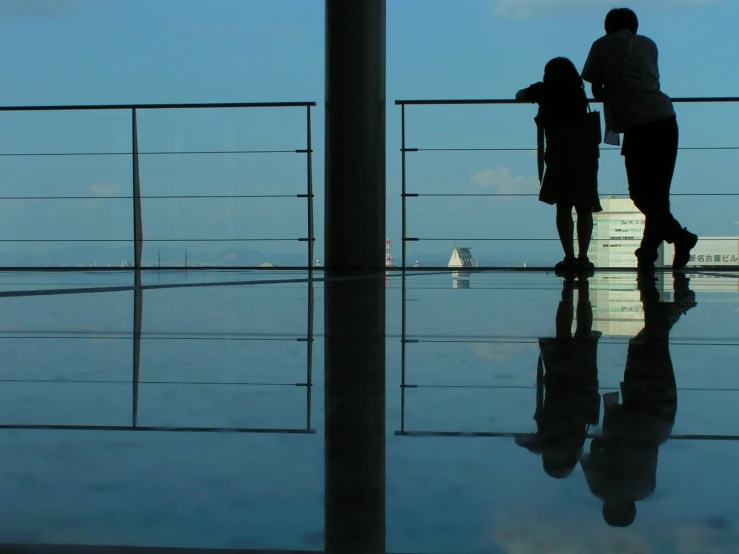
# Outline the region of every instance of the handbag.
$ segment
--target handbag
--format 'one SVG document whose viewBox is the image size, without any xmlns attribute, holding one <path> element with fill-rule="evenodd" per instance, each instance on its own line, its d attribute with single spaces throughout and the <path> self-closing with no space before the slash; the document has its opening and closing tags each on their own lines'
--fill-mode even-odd
<svg viewBox="0 0 739 554">
<path fill-rule="evenodd" d="M 585 116 L 584 124 L 585 124 L 584 134 L 587 138 L 588 143 L 592 142 L 598 145 L 602 144 L 603 137 L 601 127 L 601 121 L 600 112 L 591 110 L 589 102 L 588 105 L 588 112 Z"/>
</svg>

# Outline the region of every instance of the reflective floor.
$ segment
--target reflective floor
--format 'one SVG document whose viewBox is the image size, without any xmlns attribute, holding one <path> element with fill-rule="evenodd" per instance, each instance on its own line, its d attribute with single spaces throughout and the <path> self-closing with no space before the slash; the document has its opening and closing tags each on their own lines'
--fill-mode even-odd
<svg viewBox="0 0 739 554">
<path fill-rule="evenodd" d="M 635 273 L 598 273 L 588 280 L 570 280 L 539 272 L 411 273 L 377 278 L 345 278 L 338 285 L 319 272 L 146 271 L 138 288 L 132 272 L 0 273 L 0 513 L 0 543 L 38 551 L 42 545 L 72 545 L 72 553 L 87 545 L 281 551 L 338 551 L 327 544 L 342 533 L 374 546 L 346 552 L 439 553 L 739 553 L 739 410 L 739 274 L 662 274 L 637 281 Z M 352 329 L 370 319 L 368 299 L 352 305 L 351 297 L 366 294 L 367 285 L 385 294 L 384 379 L 366 378 L 378 342 L 352 342 Z M 385 402 L 361 396 L 365 384 Z M 385 417 L 372 422 L 373 409 Z"/>
</svg>

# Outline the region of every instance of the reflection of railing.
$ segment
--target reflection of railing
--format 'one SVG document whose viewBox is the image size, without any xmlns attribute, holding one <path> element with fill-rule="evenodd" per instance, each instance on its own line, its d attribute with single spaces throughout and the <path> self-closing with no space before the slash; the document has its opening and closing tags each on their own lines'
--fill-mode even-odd
<svg viewBox="0 0 739 554">
<path fill-rule="evenodd" d="M 434 241 L 444 241 L 464 243 L 473 242 L 506 241 L 540 242 L 549 241 L 558 242 L 557 237 L 541 238 L 526 238 L 522 237 L 506 238 L 497 237 L 481 238 L 447 237 L 421 237 L 409 235 L 407 224 L 407 199 L 412 198 L 445 198 L 518 197 L 539 197 L 536 193 L 434 193 L 408 192 L 407 166 L 409 153 L 436 152 L 536 152 L 536 148 L 499 148 L 411 147 L 407 145 L 406 122 L 406 108 L 412 106 L 490 106 L 520 104 L 525 104 L 517 100 L 501 99 L 442 99 L 440 100 L 396 100 L 395 104 L 401 107 L 401 206 L 402 260 L 401 267 L 410 269 L 407 263 L 407 246 L 409 242 Z M 703 104 L 720 103 L 739 103 L 739 97 L 691 97 L 672 99 L 677 103 Z M 671 195 L 677 197 L 739 196 L 739 192 L 722 193 L 698 192 Z M 710 147 L 681 147 L 680 150 L 739 150 L 739 146 L 712 146 Z M 614 193 L 601 191 L 601 196 L 624 197 L 625 193 Z M 727 269 L 727 266 L 715 266 L 704 265 L 706 269 Z M 606 147 L 601 151 L 620 152 L 620 148 Z M 440 267 L 425 267 L 424 270 L 436 270 Z M 594 103 L 599 101 L 589 100 Z"/>
<path fill-rule="evenodd" d="M 291 241 L 307 242 L 307 267 L 312 267 L 314 260 L 313 254 L 315 241 L 314 226 L 312 166 L 311 108 L 315 106 L 315 102 L 262 102 L 258 103 L 163 104 L 38 106 L 0 106 L 0 112 L 65 112 L 128 111 L 131 115 L 131 132 L 132 148 L 130 152 L 80 152 L 18 153 L 6 152 L 0 153 L 1 157 L 68 156 L 132 156 L 132 187 L 130 196 L 105 196 L 104 199 L 131 199 L 133 203 L 132 239 L 99 240 L 94 238 L 78 239 L 53 238 L 45 239 L 12 239 L 0 238 L 1 243 L 134 243 L 134 261 L 131 268 L 142 268 L 142 251 L 145 240 L 154 243 L 194 243 L 243 242 L 258 241 L 262 242 Z M 306 141 L 300 148 L 289 150 L 235 150 L 231 151 L 205 150 L 180 152 L 166 151 L 139 151 L 138 114 L 144 111 L 165 110 L 245 109 L 301 108 L 305 109 Z M 213 154 L 249 155 L 254 154 L 298 154 L 306 156 L 306 183 L 305 194 L 276 194 L 258 195 L 250 194 L 228 195 L 143 195 L 138 162 L 142 156 L 189 155 L 209 155 Z M 206 238 L 186 237 L 171 239 L 144 237 L 141 204 L 145 199 L 258 199 L 297 198 L 307 199 L 307 235 L 295 239 L 242 237 L 236 238 Z M 83 200 L 100 199 L 95 196 L 3 196 L 0 200 L 5 201 L 32 200 Z M 46 267 L 44 269 L 89 270 L 89 267 Z M 218 267 L 211 265 L 197 267 L 203 269 Z"/>
<path fill-rule="evenodd" d="M 4 291 L 0 293 L 0 299 L 37 296 L 80 295 L 102 294 L 133 291 L 133 328 L 131 334 L 121 334 L 120 340 L 132 339 L 133 361 L 131 381 L 76 381 L 67 379 L 48 381 L 23 380 L 19 382 L 30 384 L 38 382 L 68 385 L 82 384 L 117 385 L 131 383 L 131 425 L 116 425 L 84 424 L 80 425 L 42 424 L 9 424 L 0 422 L 0 429 L 87 430 L 157 432 L 192 432 L 302 434 L 315 434 L 312 424 L 312 410 L 314 318 L 314 277 L 311 269 L 306 277 L 292 277 L 285 279 L 251 279 L 195 283 L 179 283 L 142 285 L 138 269 L 134 286 L 123 286 Z M 222 287 L 238 287 L 283 285 L 290 283 L 307 285 L 308 302 L 306 335 L 297 337 L 272 337 L 268 340 L 290 343 L 298 342 L 306 344 L 306 368 L 305 381 L 296 383 L 219 383 L 191 381 L 142 381 L 140 364 L 142 344 L 149 340 L 161 340 L 161 337 L 148 338 L 142 335 L 144 291 Z M 263 386 L 293 388 L 306 388 L 306 407 L 305 426 L 293 428 L 249 427 L 169 426 L 139 425 L 139 386 L 148 385 L 181 385 L 198 386 L 219 384 L 234 387 Z M 227 337 L 228 340 L 239 340 L 262 341 L 263 337 L 241 336 L 237 338 Z M 162 337 L 167 340 L 191 340 L 187 338 L 174 335 Z M 0 340 L 19 340 L 16 332 L 7 337 L 0 337 Z M 21 338 L 43 340 L 54 336 L 22 337 Z M 119 339 L 106 333 L 105 339 Z M 224 337 L 218 336 L 209 340 L 219 340 Z M 253 272 L 244 275 L 258 275 Z M 67 336 L 65 340 L 74 340 Z"/>
<path fill-rule="evenodd" d="M 513 438 L 521 434 L 530 421 L 528 413 L 522 421 L 522 429 L 456 430 L 419 429 L 416 425 L 425 423 L 423 413 L 420 420 L 408 421 L 408 391 L 445 391 L 449 392 L 463 390 L 510 394 L 519 391 L 530 392 L 532 411 L 542 384 L 541 376 L 537 374 L 537 385 L 517 384 L 472 384 L 468 382 L 457 382 L 445 384 L 432 384 L 423 378 L 430 366 L 426 363 L 418 366 L 421 371 L 414 374 L 418 377 L 409 376 L 409 356 L 417 355 L 420 349 L 434 345 L 443 345 L 451 351 L 456 347 L 467 345 L 487 345 L 503 347 L 515 347 L 539 350 L 539 337 L 527 335 L 500 336 L 486 333 L 482 330 L 479 334 L 428 335 L 408 330 L 408 312 L 406 303 L 419 301 L 407 299 L 407 290 L 411 292 L 429 290 L 436 296 L 440 290 L 452 289 L 452 270 L 437 272 L 417 272 L 399 271 L 397 276 L 402 284 L 400 384 L 400 421 L 394 435 L 406 437 L 424 437 Z M 709 340 L 686 338 L 670 339 L 670 348 L 691 348 L 712 346 L 736 348 L 739 344 L 737 337 L 713 337 Z M 640 325 L 629 330 L 635 334 L 643 327 L 644 317 L 635 280 L 629 278 L 629 284 L 618 281 L 616 285 L 606 285 L 602 290 L 618 292 L 619 296 L 614 303 L 630 301 L 622 297 L 625 292 L 635 293 L 640 309 L 634 319 L 640 320 Z M 670 435 L 670 440 L 711 441 L 720 440 L 739 441 L 739 434 L 711 434 L 678 433 Z M 726 273 L 704 274 L 721 281 L 724 286 L 712 288 L 716 292 L 736 291 L 739 284 L 739 275 Z M 599 345 L 618 345 L 627 348 L 632 334 L 601 338 Z M 439 357 L 434 368 L 454 376 L 454 356 L 450 356 L 442 361 Z M 680 387 L 677 394 L 688 392 L 725 392 L 725 387 Z M 673 294 L 664 281 L 664 277 L 659 275 L 658 286 L 662 294 L 660 303 Z M 483 283 L 477 290 L 517 290 L 521 285 L 500 286 L 487 286 Z M 426 281 L 437 277 L 444 280 L 444 286 L 430 286 Z M 490 272 L 476 271 L 475 275 L 481 278 L 492 275 L 499 276 L 502 272 Z M 550 288 L 537 283 L 536 291 L 561 291 L 559 287 Z M 602 386 L 598 391 L 604 393 L 620 391 L 618 387 Z M 496 407 L 501 410 L 507 410 L 512 405 L 506 402 Z M 449 412 L 436 405 L 433 414 Z M 459 404 L 460 411 L 470 408 L 468 404 Z M 699 275 L 690 275 L 690 279 L 700 279 Z M 490 402 L 491 413 L 495 408 L 495 404 Z M 589 433 L 588 438 L 595 438 L 597 434 Z M 591 294 L 596 295 L 599 290 L 594 288 Z M 621 313 L 616 313 L 614 319 L 618 320 Z M 636 311 L 630 310 L 622 313 L 631 314 Z M 532 367 L 536 365 L 535 356 L 532 361 Z M 616 273 L 611 276 L 618 277 L 623 274 Z M 464 320 L 469 320 L 469 316 L 465 313 Z M 674 353 L 675 360 L 680 357 Z"/>
</svg>

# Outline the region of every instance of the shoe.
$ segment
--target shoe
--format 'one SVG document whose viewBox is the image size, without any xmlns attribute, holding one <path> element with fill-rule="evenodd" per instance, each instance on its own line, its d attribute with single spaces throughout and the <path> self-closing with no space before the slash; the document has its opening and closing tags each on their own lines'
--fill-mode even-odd
<svg viewBox="0 0 739 554">
<path fill-rule="evenodd" d="M 576 268 L 579 273 L 588 275 L 592 277 L 594 274 L 594 264 L 586 257 L 578 257 L 576 264 Z"/>
<path fill-rule="evenodd" d="M 681 270 L 686 266 L 690 260 L 690 252 L 696 245 L 698 241 L 698 236 L 684 229 L 683 233 L 675 240 L 674 245 L 675 253 L 672 268 L 675 272 Z"/>
<path fill-rule="evenodd" d="M 562 261 L 556 264 L 554 268 L 556 276 L 571 274 L 577 271 L 577 260 L 573 257 L 565 257 Z"/>
<path fill-rule="evenodd" d="M 637 268 L 640 273 L 649 273 L 655 271 L 655 262 L 658 258 L 658 253 L 655 251 L 647 251 L 642 248 L 638 248 L 635 252 L 637 259 Z"/>
<path fill-rule="evenodd" d="M 674 273 L 674 303 L 676 308 L 684 315 L 691 309 L 697 306 L 696 297 L 695 292 L 689 288 L 689 279 L 682 273 Z"/>
</svg>

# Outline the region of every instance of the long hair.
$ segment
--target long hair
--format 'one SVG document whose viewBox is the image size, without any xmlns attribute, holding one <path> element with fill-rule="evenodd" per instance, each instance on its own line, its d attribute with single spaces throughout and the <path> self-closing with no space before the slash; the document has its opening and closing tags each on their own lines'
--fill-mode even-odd
<svg viewBox="0 0 739 554">
<path fill-rule="evenodd" d="M 583 88 L 583 81 L 577 69 L 570 59 L 562 57 L 558 57 L 549 61 L 545 66 L 543 82 L 548 85 L 558 89 L 579 89 Z"/>
</svg>

